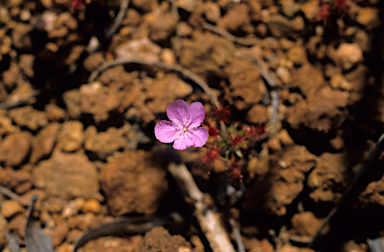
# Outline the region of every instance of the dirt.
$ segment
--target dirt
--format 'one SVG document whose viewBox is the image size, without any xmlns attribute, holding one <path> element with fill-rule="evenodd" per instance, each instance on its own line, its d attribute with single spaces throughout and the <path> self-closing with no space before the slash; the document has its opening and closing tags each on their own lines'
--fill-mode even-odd
<svg viewBox="0 0 384 252">
<path fill-rule="evenodd" d="M 106 34 L 122 5 L 119 1 L 47 0 L 35 1 L 1 0 L 0 8 L 0 251 L 13 252 L 6 238 L 6 232 L 16 231 L 23 251 L 28 206 L 34 194 L 38 195 L 34 215 L 45 232 L 51 236 L 55 250 L 59 252 L 71 251 L 76 241 L 89 229 L 122 217 L 137 218 L 144 216 L 168 220 L 176 213 L 183 219 L 176 227 L 167 224 L 130 235 L 116 234 L 91 240 L 77 251 L 160 251 L 164 252 L 211 251 L 210 245 L 194 216 L 190 200 L 185 200 L 167 168 L 169 162 L 186 163 L 202 191 L 211 195 L 214 201 L 205 203 L 219 215 L 232 243 L 238 248 L 234 230 L 229 220 L 236 220 L 246 252 L 369 251 L 367 238 L 383 237 L 384 223 L 379 216 L 384 209 L 384 183 L 382 154 L 377 155 L 359 179 L 354 179 L 364 161 L 382 133 L 384 121 L 383 62 L 383 3 L 375 0 L 296 1 L 292 0 L 195 0 L 160 1 L 156 0 L 131 0 L 117 28 L 109 38 Z M 210 137 L 205 147 L 178 152 L 155 139 L 154 125 L 166 118 L 167 106 L 177 99 L 202 103 L 207 111 L 203 126 L 209 130 Z M 336 209 L 336 217 L 329 222 L 322 234 L 326 242 L 307 248 L 308 239 L 314 237 L 326 217 L 342 199 L 346 205 Z M 98 71 L 100 67 L 115 60 L 126 61 Z M 207 84 L 208 91 L 193 79 L 191 74 Z M 212 95 L 217 96 L 221 107 L 217 108 Z"/>
</svg>

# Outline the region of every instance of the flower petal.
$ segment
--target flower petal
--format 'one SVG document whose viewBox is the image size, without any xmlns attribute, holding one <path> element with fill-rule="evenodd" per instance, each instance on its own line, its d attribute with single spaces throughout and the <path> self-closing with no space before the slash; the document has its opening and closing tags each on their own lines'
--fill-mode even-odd
<svg viewBox="0 0 384 252">
<path fill-rule="evenodd" d="M 209 136 L 208 130 L 202 127 L 199 127 L 199 128 L 192 130 L 190 130 L 189 138 L 192 142 L 193 140 L 193 146 L 196 147 L 203 147 L 207 141 Z"/>
<path fill-rule="evenodd" d="M 199 102 L 195 102 L 191 104 L 190 109 L 190 113 L 189 126 L 188 128 L 190 129 L 199 127 L 202 123 L 205 117 L 205 109 L 203 105 Z"/>
<path fill-rule="evenodd" d="M 167 110 L 167 115 L 169 119 L 173 122 L 182 125 L 184 125 L 186 119 L 187 121 L 190 116 L 190 108 L 188 103 L 183 100 L 179 99 L 175 101 L 168 105 Z"/>
<path fill-rule="evenodd" d="M 179 135 L 176 135 L 180 130 L 171 122 L 164 120 L 163 120 L 156 124 L 155 129 L 155 135 L 158 140 L 164 143 L 170 143 L 174 141 L 178 136 Z"/>
<path fill-rule="evenodd" d="M 194 143 L 187 134 L 183 134 L 175 140 L 173 144 L 173 148 L 177 150 L 184 150 L 189 148 L 193 146 Z"/>
</svg>

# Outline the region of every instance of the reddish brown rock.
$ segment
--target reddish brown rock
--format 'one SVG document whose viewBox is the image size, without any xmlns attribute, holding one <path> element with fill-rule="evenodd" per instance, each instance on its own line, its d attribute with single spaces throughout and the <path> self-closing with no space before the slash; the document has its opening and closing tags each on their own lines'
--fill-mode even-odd
<svg viewBox="0 0 384 252">
<path fill-rule="evenodd" d="M 21 126 L 25 126 L 34 131 L 38 129 L 47 125 L 48 125 L 48 121 L 45 112 L 44 112 L 37 110 L 30 106 L 26 106 L 24 107 L 12 109 L 10 110 L 9 115 L 17 125 Z"/>
<path fill-rule="evenodd" d="M 345 187 L 347 182 L 346 177 L 346 165 L 345 154 L 341 153 L 337 154 L 325 153 L 319 157 L 318 162 L 315 169 L 309 174 L 308 181 L 308 185 L 311 190 L 309 196 L 316 202 L 320 201 L 327 202 L 336 202 L 341 196 Z"/>
<path fill-rule="evenodd" d="M 101 52 L 97 52 L 92 54 L 85 59 L 83 63 L 85 69 L 90 72 L 94 70 L 101 65 L 104 61 L 105 60 L 103 55 Z"/>
<path fill-rule="evenodd" d="M 63 99 L 67 107 L 68 113 L 70 117 L 75 119 L 80 117 L 81 113 L 82 115 L 81 104 L 81 97 L 80 93 L 78 89 L 74 89 L 68 91 L 63 94 Z"/>
<path fill-rule="evenodd" d="M 51 153 L 56 142 L 57 135 L 61 126 L 59 123 L 55 122 L 50 124 L 46 127 L 44 129 L 40 130 L 36 137 L 33 139 L 31 156 L 30 157 L 30 161 L 31 163 L 35 163 L 41 158 Z"/>
<path fill-rule="evenodd" d="M 221 76 L 221 68 L 225 66 L 229 60 L 233 57 L 235 46 L 234 48 L 234 44 L 223 38 L 209 33 L 204 33 L 196 38 L 194 41 L 187 41 L 182 45 L 182 49 L 180 55 L 180 63 L 188 69 L 196 73 L 204 75 L 211 73 Z"/>
<path fill-rule="evenodd" d="M 139 59 L 151 62 L 159 62 L 159 56 L 161 51 L 161 47 L 151 41 L 146 37 L 143 38 L 132 40 L 127 41 L 116 47 L 115 51 L 117 58 L 121 59 L 132 60 Z M 119 76 L 111 76 L 115 79 L 124 77 L 124 74 Z M 123 70 L 123 67 L 115 67 L 119 70 Z M 126 73 L 125 71 L 125 75 L 129 75 Z"/>
<path fill-rule="evenodd" d="M 240 98 L 240 101 L 245 104 L 243 106 L 238 104 L 236 107 L 241 110 L 246 108 L 253 104 L 258 103 L 262 98 L 266 91 L 265 85 L 260 78 L 260 74 L 257 67 L 245 60 L 241 60 L 235 59 L 232 63 L 225 68 L 225 72 L 228 76 L 230 87 L 232 99 L 237 100 Z"/>
<path fill-rule="evenodd" d="M 359 197 L 360 201 L 366 204 L 379 205 L 380 205 L 384 206 L 384 175 L 380 180 L 371 182 L 360 195 Z"/>
<path fill-rule="evenodd" d="M 292 224 L 292 228 L 293 232 L 297 235 L 309 237 L 313 237 L 316 233 L 321 224 L 322 224 L 323 220 L 319 219 L 311 212 L 307 211 L 307 212 L 298 213 L 293 216 L 291 220 Z"/>
<path fill-rule="evenodd" d="M 15 215 L 24 211 L 24 208 L 17 202 L 13 200 L 6 200 L 2 202 L 1 209 L 1 213 L 5 218 L 9 218 Z"/>
<path fill-rule="evenodd" d="M 253 28 L 250 24 L 251 20 L 250 15 L 250 9 L 248 5 L 244 4 L 238 4 L 228 10 L 228 12 L 224 15 L 222 19 L 218 21 L 218 26 L 222 28 L 233 32 L 240 31 L 251 31 L 249 30 Z"/>
<path fill-rule="evenodd" d="M 139 251 L 170 251 L 168 252 L 175 251 L 181 252 L 184 251 L 191 251 L 191 247 L 190 243 L 185 240 L 185 238 L 180 235 L 170 235 L 168 231 L 163 227 L 154 227 L 151 231 L 147 232 L 144 237 L 139 246 Z"/>
<path fill-rule="evenodd" d="M 50 234 L 52 237 L 53 246 L 56 247 L 62 243 L 66 237 L 68 233 L 69 229 L 67 225 L 63 223 L 61 223 L 57 225 L 54 230 L 51 231 Z"/>
<path fill-rule="evenodd" d="M 122 154 L 122 156 L 116 160 L 111 162 L 104 166 L 100 174 L 101 187 L 106 196 L 107 203 L 113 216 L 120 216 L 124 214 L 133 212 L 149 214 L 156 212 L 162 198 L 166 192 L 168 187 L 165 170 L 160 167 L 153 158 L 150 153 L 146 153 L 143 151 L 131 152 Z"/>
<path fill-rule="evenodd" d="M 2 142 L 0 146 L 0 161 L 5 163 L 6 166 L 17 166 L 21 165 L 26 158 L 30 151 L 31 139 L 32 137 L 30 133 L 26 131 L 19 131 L 7 136 Z"/>
<path fill-rule="evenodd" d="M 30 36 L 30 32 L 32 31 L 33 27 L 31 24 L 17 23 L 15 27 L 12 30 L 12 35 L 11 33 L 12 38 L 13 46 L 19 49 L 30 49 L 32 45 L 31 37 Z"/>
<path fill-rule="evenodd" d="M 45 109 L 47 116 L 47 118 L 51 121 L 56 121 L 63 120 L 66 114 L 66 113 L 63 109 L 56 105 L 56 104 L 51 103 L 47 105 L 46 105 Z"/>
<path fill-rule="evenodd" d="M 117 109 L 123 99 L 123 94 L 117 90 L 111 90 L 104 86 L 99 82 L 94 82 L 92 83 L 83 85 L 80 87 L 81 103 L 81 109 L 84 113 L 88 113 L 93 115 L 95 121 L 98 122 L 108 119 L 109 114 L 108 113 L 113 110 Z"/>
<path fill-rule="evenodd" d="M 262 171 L 258 179 L 251 188 L 247 191 L 245 200 L 243 204 L 245 210 L 253 210 L 262 208 L 271 213 L 281 216 L 286 215 L 286 206 L 292 203 L 302 190 L 304 186 L 305 174 L 316 166 L 316 157 L 312 154 L 303 146 L 292 146 L 263 159 L 255 166 L 262 168 Z M 269 191 L 265 191 L 267 187 Z"/>
<path fill-rule="evenodd" d="M 53 154 L 49 160 L 41 161 L 32 171 L 34 185 L 39 188 L 44 188 L 47 193 L 53 196 L 61 197 L 67 199 L 71 199 L 76 197 L 80 197 L 85 199 L 94 198 L 99 198 L 99 186 L 97 176 L 98 176 L 96 168 L 93 163 L 89 161 L 86 155 L 82 153 L 62 153 L 58 151 Z"/>
<path fill-rule="evenodd" d="M 86 129 L 85 135 L 85 149 L 94 153 L 101 159 L 105 160 L 109 156 L 113 154 L 114 152 L 124 148 L 127 143 L 127 138 L 123 134 L 125 133 L 121 130 L 117 129 L 113 127 L 108 128 L 106 132 L 102 132 L 98 133 L 96 127 L 91 126 Z"/>
<path fill-rule="evenodd" d="M 158 41 L 162 41 L 167 39 L 172 35 L 175 30 L 178 19 L 172 12 L 163 12 L 159 9 L 151 13 L 146 15 L 144 19 L 148 25 L 150 33 L 149 34 L 149 38 L 153 41 L 157 42 Z"/>
<path fill-rule="evenodd" d="M 294 87 L 298 87 L 302 92 L 304 96 L 309 97 L 314 95 L 319 89 L 325 85 L 324 77 L 323 76 L 322 72 L 313 66 L 309 63 L 308 63 L 300 67 L 297 71 L 293 72 L 292 79 L 292 86 Z"/>
<path fill-rule="evenodd" d="M 11 219 L 11 220 L 8 224 L 8 230 L 16 230 L 19 236 L 24 237 L 25 234 L 26 218 L 24 215 L 20 214 L 15 217 Z"/>
<path fill-rule="evenodd" d="M 349 93 L 338 90 L 332 90 L 330 87 L 326 86 L 316 93 L 310 93 L 310 98 L 297 102 L 294 106 L 287 107 L 285 115 L 287 121 L 293 128 L 297 129 L 302 126 L 307 127 L 313 130 L 326 133 L 337 128 L 346 119 L 346 112 L 338 108 L 343 108 L 348 104 L 349 98 Z"/>
<path fill-rule="evenodd" d="M 258 124 L 265 123 L 268 121 L 268 117 L 267 108 L 261 105 L 257 104 L 253 106 L 252 106 L 250 110 L 248 112 L 246 118 L 248 122 Z"/>
<path fill-rule="evenodd" d="M 73 152 L 79 150 L 82 146 L 84 141 L 84 137 L 83 124 L 79 121 L 68 121 L 64 123 L 62 128 L 59 134 L 58 147 L 62 150 L 66 152 Z"/>
<path fill-rule="evenodd" d="M 0 169 L 0 184 L 7 187 L 12 189 L 13 188 L 17 187 L 18 185 L 26 182 L 30 182 L 32 177 L 31 176 L 30 172 L 23 170 L 15 170 L 10 168 L 6 168 L 4 169 Z"/>
</svg>

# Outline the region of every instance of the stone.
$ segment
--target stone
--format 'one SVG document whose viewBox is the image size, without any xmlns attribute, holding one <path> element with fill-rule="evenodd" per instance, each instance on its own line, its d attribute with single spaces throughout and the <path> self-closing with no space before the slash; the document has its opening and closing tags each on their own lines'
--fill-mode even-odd
<svg viewBox="0 0 384 252">
<path fill-rule="evenodd" d="M 68 121 L 63 123 L 63 125 L 59 134 L 58 141 L 58 147 L 62 150 L 66 152 L 73 152 L 79 150 L 82 146 L 84 141 L 84 137 L 83 124 L 79 121 Z"/>
<path fill-rule="evenodd" d="M 290 48 L 287 54 L 288 59 L 292 61 L 294 64 L 299 65 L 303 64 L 307 59 L 305 51 L 305 48 L 300 46 L 292 46 L 294 47 Z"/>
<path fill-rule="evenodd" d="M 345 161 L 345 153 L 340 153 L 334 154 L 325 152 L 319 157 L 318 162 L 314 170 L 309 174 L 307 183 L 310 190 L 309 197 L 316 202 L 337 202 L 343 194 L 344 190 L 342 189 L 347 186 L 346 173 L 347 164 Z"/>
<path fill-rule="evenodd" d="M 363 7 L 358 10 L 358 13 L 356 19 L 357 22 L 365 26 L 367 27 L 365 28 L 371 29 L 376 28 L 379 24 L 380 26 L 379 12 L 378 8 L 370 7 Z"/>
<path fill-rule="evenodd" d="M 267 108 L 261 105 L 257 104 L 256 104 L 251 107 L 251 108 L 247 113 L 246 120 L 251 123 L 258 124 L 262 124 L 267 122 L 268 120 L 268 115 Z"/>
<path fill-rule="evenodd" d="M 21 55 L 20 56 L 20 60 L 19 64 L 20 68 L 25 75 L 30 78 L 34 77 L 34 71 L 33 67 L 34 67 L 35 56 L 32 54 L 23 54 Z"/>
<path fill-rule="evenodd" d="M 291 76 L 291 74 L 287 68 L 280 66 L 276 69 L 276 74 L 280 79 L 283 83 L 284 84 L 290 84 L 292 79 Z"/>
<path fill-rule="evenodd" d="M 286 206 L 292 203 L 304 188 L 305 174 L 316 166 L 317 162 L 317 158 L 312 154 L 303 146 L 294 145 L 284 148 L 280 151 L 274 153 L 265 158 L 262 159 L 255 165 L 254 170 L 259 176 L 253 185 L 247 190 L 243 204 L 243 209 L 252 211 L 259 209 L 272 213 L 278 216 L 284 216 L 287 210 Z M 262 195 L 255 193 L 262 190 L 265 192 Z M 269 190 L 265 191 L 266 186 Z"/>
<path fill-rule="evenodd" d="M 86 201 L 81 210 L 85 213 L 87 212 L 91 212 L 96 214 L 100 212 L 101 206 L 100 202 L 98 200 L 94 199 L 89 199 L 91 200 Z"/>
<path fill-rule="evenodd" d="M 248 31 L 250 28 L 250 24 L 251 20 L 250 15 L 250 9 L 248 5 L 244 4 L 237 4 L 230 8 L 224 16 L 218 21 L 217 25 L 221 28 L 234 32 L 239 31 Z"/>
<path fill-rule="evenodd" d="M 176 16 L 171 12 L 163 12 L 163 11 L 159 9 L 144 16 L 144 19 L 148 26 L 149 30 L 149 37 L 152 41 L 157 42 L 163 41 L 169 39 L 175 31 L 176 25 L 178 21 L 178 17 Z"/>
<path fill-rule="evenodd" d="M 23 169 L 15 170 L 9 167 L 8 168 L 0 169 L 0 183 L 1 185 L 6 187 L 12 189 L 16 187 L 21 184 L 26 183 L 31 181 L 31 176 L 30 172 Z"/>
<path fill-rule="evenodd" d="M 8 226 L 8 230 L 16 230 L 18 235 L 23 238 L 25 236 L 25 232 L 26 220 L 25 216 L 24 216 L 20 214 L 17 215 L 9 221 Z"/>
<path fill-rule="evenodd" d="M 316 21 L 320 10 L 319 4 L 319 0 L 309 0 L 311 1 L 306 1 L 301 7 L 301 11 L 303 12 L 306 19 L 313 22 Z"/>
<path fill-rule="evenodd" d="M 11 200 L 6 200 L 2 202 L 1 209 L 1 213 L 5 218 L 9 218 L 19 213 L 21 213 L 25 210 L 24 209 L 17 201 Z"/>
<path fill-rule="evenodd" d="M 280 2 L 282 9 L 283 13 L 287 16 L 291 18 L 297 13 L 300 7 L 298 4 L 296 4 L 294 0 L 280 0 Z"/>
<path fill-rule="evenodd" d="M 15 27 L 12 30 L 11 36 L 12 38 L 13 46 L 17 48 L 18 49 L 29 49 L 32 47 L 32 43 L 30 35 L 30 33 L 33 29 L 33 25 L 29 24 L 19 23 L 17 23 Z"/>
<path fill-rule="evenodd" d="M 325 81 L 322 72 L 313 66 L 309 63 L 306 63 L 301 67 L 297 70 L 293 72 L 292 77 L 292 87 L 297 87 L 301 90 L 305 97 L 310 97 L 314 95 L 325 85 Z"/>
<path fill-rule="evenodd" d="M 100 176 L 101 187 L 106 197 L 106 201 L 113 216 L 120 216 L 132 212 L 150 214 L 156 212 L 168 188 L 168 183 L 166 177 L 166 171 L 154 160 L 152 155 L 141 150 L 135 152 L 129 152 L 123 153 L 120 157 L 104 166 L 101 171 Z"/>
<path fill-rule="evenodd" d="M 69 201 L 64 207 L 62 213 L 62 217 L 65 218 L 78 215 L 80 209 L 84 206 L 85 200 L 81 198 L 77 198 L 77 199 Z"/>
<path fill-rule="evenodd" d="M 81 110 L 85 113 L 92 114 L 94 119 L 97 123 L 107 120 L 109 116 L 109 112 L 117 109 L 124 97 L 124 93 L 120 92 L 117 90 L 112 90 L 107 87 L 103 86 L 101 82 L 93 82 L 91 83 L 82 85 L 80 88 L 81 104 Z"/>
<path fill-rule="evenodd" d="M 26 158 L 29 153 L 30 149 L 32 136 L 29 132 L 25 131 L 19 131 L 5 137 L 3 141 L 1 142 L 0 147 L 0 161 L 5 163 L 6 166 L 20 166 Z"/>
<path fill-rule="evenodd" d="M 309 237 L 313 237 L 316 233 L 323 221 L 315 216 L 313 212 L 307 211 L 303 212 L 294 214 L 291 220 L 292 224 L 292 229 L 295 234 L 301 236 Z"/>
<path fill-rule="evenodd" d="M 347 70 L 351 68 L 357 63 L 362 61 L 363 59 L 363 54 L 362 50 L 358 44 L 354 43 L 342 43 L 338 48 L 335 53 L 333 58 L 336 64 L 340 67 L 345 70 Z"/>
<path fill-rule="evenodd" d="M 176 6 L 181 9 L 185 10 L 189 12 L 193 12 L 196 6 L 196 1 L 194 0 L 176 0 Z"/>
<path fill-rule="evenodd" d="M 64 223 L 59 223 L 52 232 L 50 232 L 52 239 L 53 246 L 56 247 L 62 243 L 65 239 L 67 235 L 69 230 L 68 226 Z"/>
<path fill-rule="evenodd" d="M 231 95 L 234 97 L 240 97 L 242 102 L 246 103 L 244 107 L 248 107 L 256 103 L 260 102 L 263 96 L 267 92 L 265 85 L 261 80 L 261 76 L 256 66 L 245 60 L 235 59 L 223 70 L 228 77 L 230 84 Z"/>
<path fill-rule="evenodd" d="M 117 129 L 114 127 L 109 127 L 106 132 L 97 133 L 97 129 L 93 126 L 89 126 L 85 133 L 85 142 L 84 147 L 86 150 L 96 154 L 97 157 L 104 160 L 109 156 L 113 154 L 114 152 L 124 148 L 127 143 L 128 139 L 124 136 L 122 130 Z"/>
<path fill-rule="evenodd" d="M 204 5 L 204 13 L 207 20 L 211 22 L 215 23 L 219 20 L 221 16 L 221 12 L 220 8 L 218 4 L 213 2 L 206 2 Z"/>
<path fill-rule="evenodd" d="M 85 59 L 83 63 L 85 69 L 90 72 L 94 70 L 98 67 L 104 63 L 105 59 L 104 60 L 104 56 L 101 52 L 97 52 L 92 54 Z"/>
<path fill-rule="evenodd" d="M 55 104 L 51 103 L 45 106 L 45 109 L 47 117 L 50 121 L 58 121 L 63 120 L 66 114 L 66 112 L 61 108 Z"/>
<path fill-rule="evenodd" d="M 9 115 L 16 124 L 20 126 L 25 126 L 29 128 L 31 130 L 35 131 L 40 128 L 48 125 L 48 121 L 46 115 L 46 113 L 35 109 L 31 106 L 27 106 L 23 107 L 11 109 L 9 112 Z"/>
<path fill-rule="evenodd" d="M 139 251 L 166 251 L 191 252 L 191 244 L 185 240 L 185 238 L 180 235 L 170 235 L 168 231 L 163 227 L 155 227 L 145 234 L 145 235 L 139 246 Z"/>
<path fill-rule="evenodd" d="M 74 119 L 79 119 L 82 113 L 81 106 L 81 97 L 80 93 L 78 89 L 74 89 L 72 90 L 66 91 L 63 95 L 63 99 L 66 105 L 68 112 L 69 116 Z"/>
<path fill-rule="evenodd" d="M 154 43 L 149 40 L 148 37 L 143 38 L 134 40 L 130 40 L 116 47 L 115 51 L 117 59 L 123 59 L 130 60 L 139 59 L 144 60 L 150 62 L 158 62 L 161 50 L 161 47 Z"/>
<path fill-rule="evenodd" d="M 353 88 L 352 84 L 345 79 L 339 72 L 331 77 L 330 82 L 331 87 L 335 89 L 339 89 L 348 91 L 352 91 L 353 89 Z"/>
<path fill-rule="evenodd" d="M 98 174 L 95 165 L 89 161 L 86 155 L 82 153 L 61 153 L 59 150 L 53 153 L 50 159 L 42 161 L 32 170 L 33 180 L 34 185 L 38 188 L 43 188 L 49 195 L 54 196 L 61 197 L 65 199 L 70 199 L 78 197 L 86 199 L 93 198 L 100 198 L 99 191 Z"/>
<path fill-rule="evenodd" d="M 192 41 L 187 41 L 182 45 L 179 60 L 183 66 L 197 74 L 201 74 L 203 76 L 210 74 L 221 76 L 222 72 L 222 68 L 232 59 L 234 53 L 235 47 L 233 43 L 219 36 L 208 33 L 203 33 L 197 37 Z"/>
<path fill-rule="evenodd" d="M 32 150 L 30 158 L 30 163 L 35 163 L 43 157 L 48 155 L 51 153 L 56 142 L 57 135 L 59 131 L 61 126 L 59 123 L 55 122 L 50 124 L 46 127 L 39 131 L 35 138 L 33 139 L 32 146 Z"/>
</svg>

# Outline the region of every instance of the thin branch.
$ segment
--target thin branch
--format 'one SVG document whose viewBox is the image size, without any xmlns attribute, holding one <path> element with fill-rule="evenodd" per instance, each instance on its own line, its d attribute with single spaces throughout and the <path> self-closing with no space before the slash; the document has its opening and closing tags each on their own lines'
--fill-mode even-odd
<svg viewBox="0 0 384 252">
<path fill-rule="evenodd" d="M 233 218 L 230 218 L 229 222 L 232 228 L 233 232 L 235 235 L 235 237 L 238 249 L 239 252 L 245 252 L 245 249 L 242 241 L 241 236 L 240 230 L 236 222 Z"/>
<path fill-rule="evenodd" d="M 312 240 L 307 247 L 311 247 L 317 240 L 321 235 L 326 225 L 330 222 L 332 218 L 336 213 L 339 210 L 346 205 L 347 199 L 351 196 L 353 191 L 356 190 L 356 186 L 362 183 L 359 183 L 362 176 L 368 169 L 371 165 L 373 161 L 377 160 L 384 148 L 384 134 L 382 134 L 372 150 L 371 151 L 368 156 L 364 161 L 355 166 L 352 170 L 356 171 L 353 179 L 351 183 L 347 188 L 341 199 L 337 203 L 327 216 L 320 227 L 318 229 Z"/>
<path fill-rule="evenodd" d="M 88 82 L 93 82 L 101 72 L 107 69 L 118 65 L 131 64 L 136 64 L 152 66 L 161 68 L 177 72 L 188 78 L 194 82 L 201 87 L 206 94 L 210 97 L 213 104 L 215 106 L 218 108 L 221 108 L 218 98 L 211 90 L 207 83 L 202 79 L 191 71 L 187 69 L 177 65 L 173 65 L 161 62 L 155 62 L 138 59 L 118 59 L 111 62 L 109 62 L 99 67 L 92 72 L 88 78 Z"/>
<path fill-rule="evenodd" d="M 121 0 L 120 9 L 118 13 L 111 26 L 106 33 L 105 37 L 109 38 L 114 34 L 120 25 L 125 15 L 129 5 L 129 0 Z"/>
<path fill-rule="evenodd" d="M 203 28 L 219 35 L 235 43 L 245 46 L 252 46 L 257 44 L 261 41 L 259 39 L 255 38 L 240 38 L 233 35 L 225 30 L 218 27 L 210 24 L 208 23 L 203 23 L 202 26 Z"/>
<path fill-rule="evenodd" d="M 195 209 L 195 215 L 199 223 L 201 228 L 205 235 L 210 245 L 213 252 L 235 252 L 235 250 L 229 239 L 228 235 L 219 218 L 212 210 L 208 208 L 202 199 L 205 197 L 196 184 L 191 174 L 188 170 L 184 164 L 177 165 L 172 163 L 168 167 L 168 171 L 172 174 L 180 188 L 185 198 L 189 198 L 193 200 Z"/>
<path fill-rule="evenodd" d="M 275 135 L 277 131 L 277 127 L 279 111 L 279 96 L 276 90 L 277 84 L 276 82 L 270 75 L 261 65 L 261 61 L 255 58 L 251 58 L 252 62 L 258 67 L 260 73 L 267 83 L 272 89 L 270 92 L 272 102 L 272 115 L 270 121 L 272 126 L 269 131 L 269 133 L 271 136 Z M 225 30 L 216 26 L 211 25 L 207 23 L 203 23 L 203 28 L 220 35 L 225 38 L 235 43 L 246 46 L 252 46 L 257 44 L 261 41 L 258 39 L 246 39 L 237 37 L 231 34 Z M 251 57 L 246 57 L 249 59 Z"/>
<path fill-rule="evenodd" d="M 20 199 L 18 194 L 17 196 L 17 194 L 13 192 L 9 189 L 3 186 L 0 186 L 0 193 L 6 196 L 11 199 L 20 203 Z"/>
<path fill-rule="evenodd" d="M 32 94 L 25 98 L 21 98 L 20 100 L 13 102 L 5 102 L 0 104 L 0 109 L 8 109 L 17 107 L 26 103 L 32 98 L 35 97 L 40 94 L 40 91 L 36 90 L 38 91 L 34 91 Z"/>
</svg>

